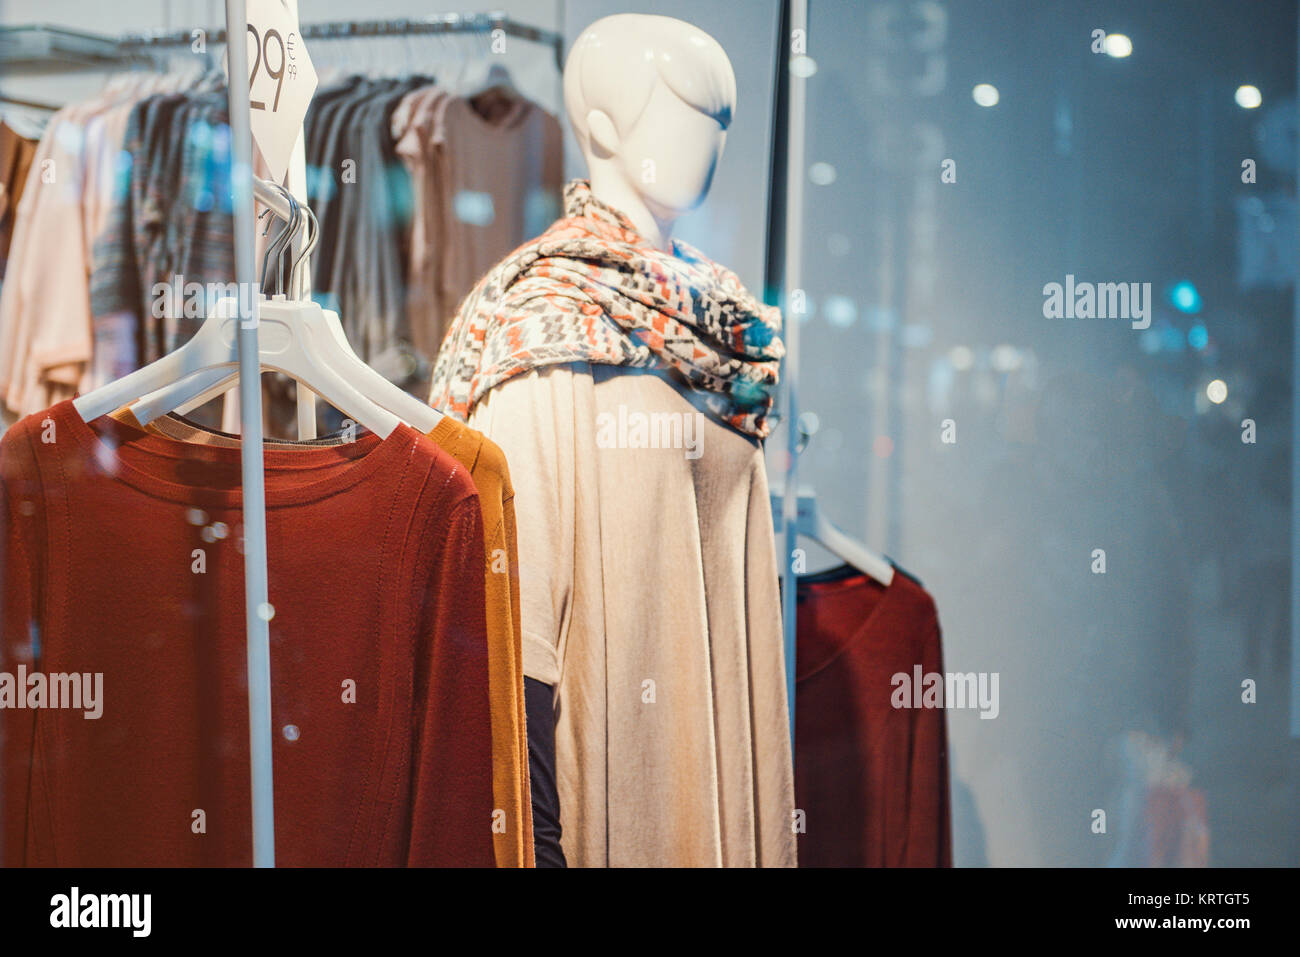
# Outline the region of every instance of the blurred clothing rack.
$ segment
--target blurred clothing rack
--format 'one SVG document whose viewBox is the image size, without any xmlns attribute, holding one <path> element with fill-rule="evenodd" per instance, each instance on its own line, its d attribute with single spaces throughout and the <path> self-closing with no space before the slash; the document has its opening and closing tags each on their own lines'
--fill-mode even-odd
<svg viewBox="0 0 1300 957">
<path fill-rule="evenodd" d="M 136 62 L 147 57 L 149 52 L 169 47 L 189 46 L 194 40 L 195 29 L 183 29 L 124 34 L 116 37 L 94 35 L 58 27 L 39 25 L 0 28 L 0 67 L 7 71 L 22 67 L 48 69 L 56 62 L 89 68 L 101 67 L 110 62 Z M 302 24 L 299 29 L 304 39 L 353 39 L 431 35 L 490 34 L 498 30 L 509 36 L 547 46 L 552 49 L 557 67 L 563 68 L 563 38 L 560 33 L 522 23 L 500 12 L 466 14 L 446 13 L 426 17 L 344 21 Z M 207 38 L 216 44 L 225 42 L 226 29 L 210 30 Z"/>
<path fill-rule="evenodd" d="M 34 24 L 0 28 L 0 65 L 6 72 L 21 71 L 57 72 L 64 69 L 102 67 L 120 63 L 131 58 L 131 54 L 120 46 L 115 38 L 61 27 Z"/>
<path fill-rule="evenodd" d="M 62 108 L 59 105 L 29 100 L 0 93 L 0 104 L 6 104 L 53 113 Z"/>
<path fill-rule="evenodd" d="M 562 67 L 563 37 L 559 33 L 521 23 L 500 12 L 467 14 L 446 13 L 419 18 L 400 18 L 300 24 L 300 31 L 304 39 L 340 39 L 413 36 L 418 35 L 489 33 L 500 30 L 506 35 L 548 46 L 553 49 L 557 64 Z M 188 45 L 194 40 L 191 30 L 175 30 L 123 35 L 117 42 L 126 50 L 138 50 L 164 46 Z M 225 42 L 225 30 L 218 30 L 212 39 L 216 42 Z"/>
</svg>

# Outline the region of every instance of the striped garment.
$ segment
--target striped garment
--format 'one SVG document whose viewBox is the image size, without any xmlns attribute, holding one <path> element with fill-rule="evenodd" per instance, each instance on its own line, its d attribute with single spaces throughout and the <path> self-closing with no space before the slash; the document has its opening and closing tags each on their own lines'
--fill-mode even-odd
<svg viewBox="0 0 1300 957">
<path fill-rule="evenodd" d="M 681 240 L 673 240 L 671 254 L 652 247 L 624 215 L 596 200 L 587 181 L 575 179 L 565 189 L 565 215 L 539 237 L 523 245 L 483 277 L 464 300 L 444 340 L 434 370 L 430 404 L 463 420 L 488 390 L 514 376 L 545 366 L 577 362 L 668 370 L 702 396 L 705 409 L 740 432 L 766 438 L 783 347 L 780 310 L 757 301 L 733 274 Z"/>
<path fill-rule="evenodd" d="M 118 376 L 175 350 L 193 335 L 203 318 L 169 313 L 161 319 L 154 314 L 155 283 L 173 283 L 178 275 L 187 283 L 227 283 L 234 279 L 233 218 L 229 195 L 230 149 L 224 90 L 193 94 L 158 94 L 139 101 L 131 112 L 116 171 L 115 201 L 102 233 L 96 238 L 90 286 L 91 309 L 97 352 L 113 351 L 116 355 L 96 355 L 96 365 Z M 135 342 L 124 339 L 119 330 L 124 319 L 135 329 Z"/>
</svg>

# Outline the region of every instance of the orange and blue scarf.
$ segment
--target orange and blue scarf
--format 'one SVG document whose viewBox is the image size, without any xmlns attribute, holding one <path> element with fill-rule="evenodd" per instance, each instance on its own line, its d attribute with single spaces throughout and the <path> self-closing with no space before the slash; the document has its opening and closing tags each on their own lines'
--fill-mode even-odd
<svg viewBox="0 0 1300 957">
<path fill-rule="evenodd" d="M 490 389 L 516 375 L 550 365 L 578 362 L 666 370 L 700 395 L 706 411 L 745 434 L 766 438 L 783 347 L 780 310 L 754 299 L 735 275 L 681 240 L 673 240 L 671 254 L 651 246 L 624 215 L 595 199 L 586 180 L 574 180 L 565 189 L 565 215 L 540 236 L 518 248 L 483 277 L 463 301 L 444 340 L 434 368 L 430 404 L 462 420 Z"/>
</svg>

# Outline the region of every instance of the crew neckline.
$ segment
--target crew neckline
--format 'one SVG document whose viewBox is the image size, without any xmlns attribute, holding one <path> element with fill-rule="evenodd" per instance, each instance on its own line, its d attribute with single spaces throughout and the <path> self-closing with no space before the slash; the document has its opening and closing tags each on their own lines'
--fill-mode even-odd
<svg viewBox="0 0 1300 957">
<path fill-rule="evenodd" d="M 859 643 L 865 635 L 874 630 L 886 607 L 892 604 L 894 598 L 903 589 L 899 587 L 903 578 L 895 567 L 894 579 L 887 585 L 845 563 L 826 570 L 797 578 L 796 603 L 807 594 L 814 592 L 831 593 L 860 590 L 867 586 L 879 594 L 877 600 L 865 618 L 839 641 L 825 642 L 826 652 L 817 660 L 808 662 L 806 668 L 796 670 L 796 681 L 802 681 L 823 670 L 839 658 L 851 647 Z"/>
<path fill-rule="evenodd" d="M 514 100 L 506 111 L 494 120 L 486 119 L 475 107 L 470 96 L 453 96 L 448 99 L 444 109 L 461 112 L 470 117 L 481 131 L 491 134 L 505 134 L 521 127 L 530 112 L 532 104 L 518 94 L 514 94 Z"/>
<path fill-rule="evenodd" d="M 84 453 L 89 469 L 152 495 L 185 504 L 218 504 L 243 508 L 242 487 L 210 487 L 177 481 L 175 463 L 239 470 L 242 449 L 190 443 L 134 427 L 107 415 L 86 423 L 69 398 L 50 409 L 54 422 L 67 430 Z M 371 432 L 358 437 L 355 442 L 337 445 L 280 449 L 263 447 L 266 507 L 270 508 L 308 503 L 348 489 L 384 468 L 399 470 L 421 435 L 403 422 L 382 440 Z M 309 478 L 311 472 L 343 465 L 322 478 Z"/>
</svg>

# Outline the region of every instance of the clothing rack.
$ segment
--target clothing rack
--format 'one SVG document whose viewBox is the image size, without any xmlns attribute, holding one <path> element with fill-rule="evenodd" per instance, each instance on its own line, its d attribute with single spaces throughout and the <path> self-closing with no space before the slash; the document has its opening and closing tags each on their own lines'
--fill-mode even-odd
<svg viewBox="0 0 1300 957">
<path fill-rule="evenodd" d="M 245 612 L 252 865 L 258 868 L 276 866 L 273 750 L 277 732 L 272 719 L 269 623 L 276 613 L 269 601 L 264 452 L 259 335 L 259 305 L 256 298 L 240 295 L 237 336 Z M 118 69 L 141 64 L 160 66 L 168 54 L 187 52 L 197 33 L 191 29 L 105 35 L 36 24 L 19 27 L 0 27 L 0 77 Z M 233 198 L 235 280 L 241 289 L 256 289 L 257 272 L 254 260 L 255 200 L 281 218 L 288 218 L 283 196 L 253 178 L 248 52 L 243 42 L 225 43 L 228 37 L 242 40 L 248 15 L 246 0 L 224 0 L 224 26 L 202 28 L 208 44 L 226 44 L 229 63 L 227 91 L 231 134 L 231 191 Z M 461 35 L 495 39 L 499 34 L 549 47 L 557 67 L 563 69 L 564 38 L 560 33 L 524 24 L 500 12 L 300 24 L 299 32 L 304 41 Z M 300 136 L 297 156 L 289 163 L 289 189 L 304 203 L 305 170 Z M 55 113 L 64 105 L 38 101 L 0 91 L 0 103 Z M 296 15 L 298 0 L 284 0 Z M 215 46 L 209 45 L 209 57 L 221 56 Z"/>
<path fill-rule="evenodd" d="M 327 22 L 300 25 L 300 33 L 304 40 L 321 39 L 348 39 L 459 34 L 490 34 L 498 29 L 509 36 L 549 46 L 553 50 L 557 66 L 562 69 L 564 40 L 561 34 L 519 22 L 501 12 L 467 14 L 448 13 L 419 18 L 405 18 Z M 188 30 L 150 32 L 124 35 L 117 40 L 123 50 L 137 51 L 170 46 L 187 46 L 193 42 L 193 31 Z M 225 42 L 226 30 L 219 30 L 211 39 L 217 43 Z"/>
<path fill-rule="evenodd" d="M 274 611 L 268 601 L 263 444 L 257 301 L 252 299 L 248 314 L 240 314 L 238 336 L 244 547 L 253 867 L 274 867 L 275 861 L 269 623 Z M 192 44 L 195 29 L 129 33 L 114 37 L 42 25 L 0 28 L 0 68 L 9 73 L 88 69 L 152 61 L 153 52 Z M 253 178 L 247 52 L 243 44 L 228 45 L 229 73 L 228 96 L 232 146 L 232 191 L 234 198 L 236 283 L 253 289 L 257 275 L 254 259 L 255 198 L 282 219 L 288 216 L 282 197 Z M 564 38 L 559 33 L 524 24 L 500 12 L 463 14 L 449 13 L 419 18 L 343 21 L 299 25 L 303 40 L 479 34 L 486 36 L 497 32 L 550 47 L 558 69 L 563 69 Z M 222 44 L 228 35 L 241 33 L 247 18 L 246 0 L 224 0 L 226 26 L 208 35 L 210 42 Z M 0 93 L 1 102 L 54 113 L 61 107 Z M 291 187 L 298 196 L 304 176 L 291 165 Z"/>
<path fill-rule="evenodd" d="M 57 112 L 61 107 L 57 105 L 10 96 L 6 94 L 0 93 L 0 104 L 9 104 L 50 113 Z"/>
<path fill-rule="evenodd" d="M 0 65 L 6 73 L 14 71 L 16 67 L 32 68 L 49 72 L 68 67 L 101 67 L 121 61 L 127 55 L 112 37 L 47 25 L 34 24 L 0 28 Z"/>
<path fill-rule="evenodd" d="M 151 52 L 192 45 L 196 28 L 135 32 L 114 36 L 97 34 L 38 24 L 0 28 L 0 65 L 5 73 L 71 68 L 103 69 L 106 65 L 148 63 Z M 521 22 L 500 11 L 483 13 L 442 13 L 425 17 L 321 22 L 300 25 L 299 31 L 304 40 L 322 39 L 329 40 L 442 35 L 491 34 L 498 30 L 512 37 L 550 47 L 557 67 L 563 69 L 564 38 L 560 33 Z M 206 38 L 216 44 L 225 43 L 227 28 L 218 28 Z M 46 104 L 24 103 L 0 94 L 0 101 L 49 110 Z"/>
</svg>

